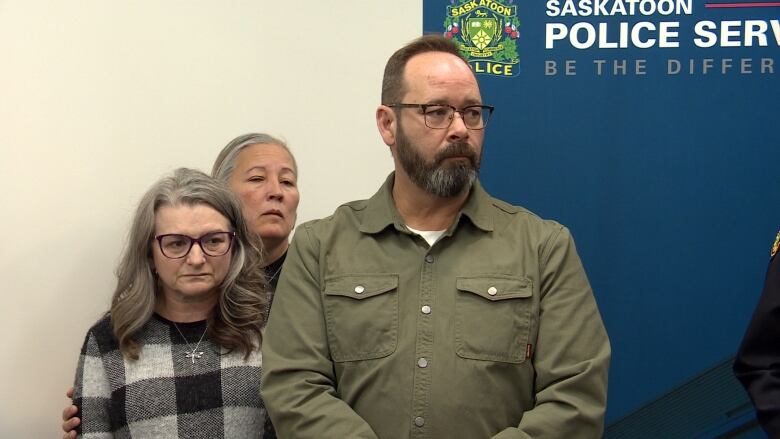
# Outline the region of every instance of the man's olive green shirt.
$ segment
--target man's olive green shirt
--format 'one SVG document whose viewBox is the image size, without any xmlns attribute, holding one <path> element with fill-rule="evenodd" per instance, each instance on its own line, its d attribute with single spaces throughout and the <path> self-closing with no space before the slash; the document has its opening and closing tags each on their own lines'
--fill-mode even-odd
<svg viewBox="0 0 780 439">
<path fill-rule="evenodd" d="M 263 396 L 279 438 L 598 438 L 602 435 L 610 354 L 608 339 L 587 279 L 568 229 L 552 221 L 543 220 L 526 210 L 492 198 L 476 183 L 455 222 L 432 247 L 406 228 L 392 201 L 393 173 L 373 198 L 341 205 L 332 216 L 300 225 L 295 234 L 278 287 L 263 344 Z"/>
</svg>

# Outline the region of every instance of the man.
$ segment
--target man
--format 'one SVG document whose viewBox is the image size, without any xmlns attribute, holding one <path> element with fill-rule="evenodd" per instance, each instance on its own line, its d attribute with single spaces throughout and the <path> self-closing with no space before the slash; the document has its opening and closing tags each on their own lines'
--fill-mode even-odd
<svg viewBox="0 0 780 439">
<path fill-rule="evenodd" d="M 734 364 L 734 372 L 748 392 L 756 410 L 757 419 L 770 438 L 780 438 L 780 263 L 777 254 L 780 249 L 780 232 L 778 232 L 771 250 L 769 265 L 762 294 L 751 321 L 745 334 Z"/>
<path fill-rule="evenodd" d="M 376 120 L 381 136 L 392 152 L 396 170 L 372 199 L 343 204 L 328 218 L 302 224 L 295 234 L 278 288 L 285 291 L 274 302 L 263 345 L 263 395 L 279 437 L 300 438 L 596 438 L 602 435 L 610 347 L 586 277 L 567 228 L 487 195 L 476 179 L 490 107 L 484 106 L 474 74 L 449 39 L 427 35 L 399 50 L 387 62 Z"/>
</svg>

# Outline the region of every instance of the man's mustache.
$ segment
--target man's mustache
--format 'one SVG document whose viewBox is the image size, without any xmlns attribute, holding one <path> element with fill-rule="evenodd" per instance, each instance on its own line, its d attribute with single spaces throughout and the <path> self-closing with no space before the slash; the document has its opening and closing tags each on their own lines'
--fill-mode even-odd
<svg viewBox="0 0 780 439">
<path fill-rule="evenodd" d="M 475 150 L 467 143 L 463 142 L 453 143 L 449 144 L 435 156 L 434 160 L 437 166 L 439 165 L 445 160 L 449 158 L 460 157 L 466 157 L 475 169 L 477 166 L 477 155 Z"/>
</svg>

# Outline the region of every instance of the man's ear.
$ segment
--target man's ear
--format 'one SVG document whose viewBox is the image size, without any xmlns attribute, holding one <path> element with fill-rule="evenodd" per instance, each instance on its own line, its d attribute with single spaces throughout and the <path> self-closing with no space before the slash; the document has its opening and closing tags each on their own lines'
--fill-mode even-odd
<svg viewBox="0 0 780 439">
<path fill-rule="evenodd" d="M 397 120 L 396 115 L 393 109 L 384 105 L 380 105 L 376 111 L 376 121 L 379 132 L 385 144 L 391 147 L 395 145 L 396 141 Z"/>
</svg>

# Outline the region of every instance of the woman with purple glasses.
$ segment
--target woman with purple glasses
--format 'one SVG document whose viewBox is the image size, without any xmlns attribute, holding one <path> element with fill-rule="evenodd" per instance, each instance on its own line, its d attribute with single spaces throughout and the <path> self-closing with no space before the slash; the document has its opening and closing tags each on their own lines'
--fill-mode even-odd
<svg viewBox="0 0 780 439">
<path fill-rule="evenodd" d="M 74 398 L 81 420 L 78 433 L 87 437 L 212 438 L 263 437 L 266 413 L 259 395 L 262 333 L 267 303 L 266 281 L 262 267 L 262 243 L 247 227 L 238 199 L 226 185 L 199 171 L 180 169 L 153 185 L 142 198 L 135 213 L 126 247 L 117 270 L 117 282 L 110 309 L 88 332 L 79 359 Z"/>
</svg>

